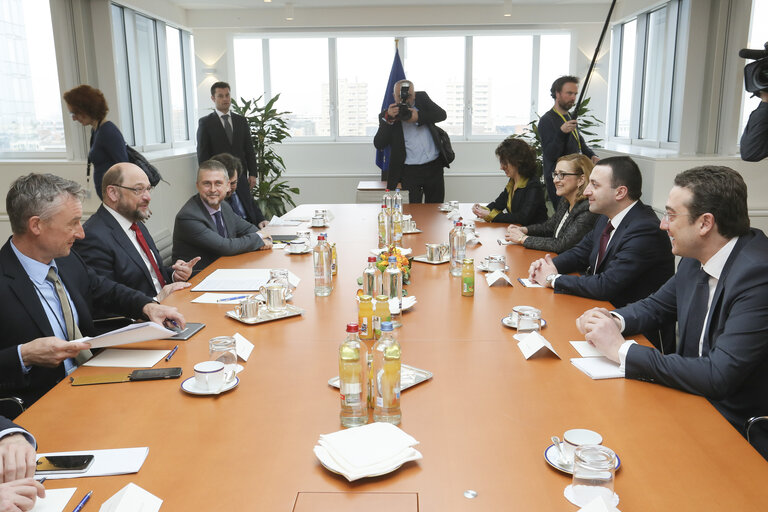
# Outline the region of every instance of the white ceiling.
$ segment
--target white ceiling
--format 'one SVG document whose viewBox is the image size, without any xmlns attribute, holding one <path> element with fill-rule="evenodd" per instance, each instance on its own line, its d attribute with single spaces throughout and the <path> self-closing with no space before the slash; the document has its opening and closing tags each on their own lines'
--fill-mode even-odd
<svg viewBox="0 0 768 512">
<path fill-rule="evenodd" d="M 410 7 L 421 6 L 465 6 L 469 5 L 484 6 L 502 5 L 505 0 L 275 0 L 268 2 L 261 0 L 220 0 L 213 2 L 209 0 L 170 0 L 170 3 L 174 4 L 181 8 L 193 10 L 200 9 L 261 9 L 284 8 L 287 3 L 292 3 L 296 9 L 309 8 L 340 7 L 385 7 L 406 6 Z M 513 4 L 608 4 L 611 0 L 508 0 Z"/>
</svg>

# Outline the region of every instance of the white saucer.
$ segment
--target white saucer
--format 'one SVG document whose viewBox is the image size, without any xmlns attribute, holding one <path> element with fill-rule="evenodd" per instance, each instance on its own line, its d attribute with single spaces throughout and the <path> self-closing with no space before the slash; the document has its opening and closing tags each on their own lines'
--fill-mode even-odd
<svg viewBox="0 0 768 512">
<path fill-rule="evenodd" d="M 560 454 L 554 444 L 550 444 L 544 452 L 545 461 L 551 466 L 558 470 L 568 474 L 573 474 L 573 463 L 563 462 L 560 458 Z M 621 461 L 618 455 L 616 455 L 616 469 L 618 470 L 621 465 Z"/>
<path fill-rule="evenodd" d="M 451 209 L 450 205 L 440 205 L 439 207 L 438 205 L 438 210 L 442 212 L 448 212 L 452 211 L 452 207 Z"/>
<path fill-rule="evenodd" d="M 407 231 L 403 231 L 402 234 L 415 234 L 423 232 L 421 230 L 417 228 L 418 229 Z"/>
<path fill-rule="evenodd" d="M 572 484 L 569 484 L 564 490 L 564 495 L 567 500 L 573 504 L 580 507 L 585 507 L 596 498 L 601 495 L 599 492 L 599 488 L 596 488 L 594 495 L 587 499 L 587 503 L 577 503 L 574 496 L 573 491 Z M 619 499 L 618 495 L 614 492 L 611 498 L 611 503 L 607 504 L 615 508 L 619 504 Z"/>
<path fill-rule="evenodd" d="M 285 252 L 290 255 L 295 255 L 306 254 L 312 251 L 312 247 L 308 247 L 304 250 L 299 252 L 293 252 L 288 250 L 287 245 L 284 249 Z"/>
<path fill-rule="evenodd" d="M 218 393 L 213 391 L 205 390 L 198 388 L 196 384 L 195 377 L 190 377 L 183 381 L 181 385 L 181 389 L 189 394 L 198 395 L 215 395 L 226 392 L 236 387 L 239 383 L 239 378 L 235 376 L 235 380 L 225 385 Z"/>
<path fill-rule="evenodd" d="M 509 316 L 506 316 L 502 318 L 502 324 L 507 327 L 514 329 L 517 329 L 517 323 L 512 320 L 511 320 Z M 541 318 L 541 326 L 542 328 L 546 327 L 547 323 L 545 319 Z"/>
<path fill-rule="evenodd" d="M 491 272 L 494 270 L 489 269 L 484 262 L 481 262 L 477 264 L 477 269 L 484 272 Z M 504 265 L 506 266 L 502 269 L 498 269 L 498 270 L 502 270 L 503 272 L 507 272 L 509 269 L 509 265 Z"/>
</svg>

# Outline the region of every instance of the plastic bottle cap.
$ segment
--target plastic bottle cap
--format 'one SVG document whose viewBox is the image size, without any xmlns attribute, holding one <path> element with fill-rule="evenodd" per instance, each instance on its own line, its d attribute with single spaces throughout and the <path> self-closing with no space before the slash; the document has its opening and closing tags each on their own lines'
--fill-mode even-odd
<svg viewBox="0 0 768 512">
<path fill-rule="evenodd" d="M 396 256 L 389 256 L 388 261 L 390 263 L 397 262 L 397 260 Z"/>
<path fill-rule="evenodd" d="M 374 256 L 369 256 L 367 261 L 370 262 L 376 262 L 376 259 L 378 259 Z"/>
<path fill-rule="evenodd" d="M 348 323 L 347 325 L 346 332 L 351 333 L 355 333 L 359 332 L 359 328 L 357 323 Z"/>
<path fill-rule="evenodd" d="M 463 225 L 460 221 L 456 223 L 457 228 L 459 226 L 463 226 Z"/>
<path fill-rule="evenodd" d="M 393 330 L 393 327 L 392 322 L 388 321 L 385 321 L 381 323 L 381 330 L 382 332 L 391 331 Z"/>
<path fill-rule="evenodd" d="M 318 241 L 325 240 L 325 236 L 321 235 L 318 236 Z"/>
</svg>

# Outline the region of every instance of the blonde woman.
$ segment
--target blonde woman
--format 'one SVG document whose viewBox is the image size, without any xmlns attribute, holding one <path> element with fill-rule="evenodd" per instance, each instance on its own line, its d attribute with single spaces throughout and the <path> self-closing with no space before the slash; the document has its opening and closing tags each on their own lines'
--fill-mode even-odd
<svg viewBox="0 0 768 512">
<path fill-rule="evenodd" d="M 590 158 L 582 154 L 571 154 L 562 157 L 557 161 L 553 175 L 557 195 L 561 198 L 557 210 L 551 218 L 544 222 L 521 227 L 512 225 L 508 227 L 505 237 L 508 241 L 521 244 L 527 248 L 561 253 L 577 244 L 593 227 L 599 215 L 589 212 L 589 202 L 583 193 L 588 183 L 593 164 Z"/>
</svg>

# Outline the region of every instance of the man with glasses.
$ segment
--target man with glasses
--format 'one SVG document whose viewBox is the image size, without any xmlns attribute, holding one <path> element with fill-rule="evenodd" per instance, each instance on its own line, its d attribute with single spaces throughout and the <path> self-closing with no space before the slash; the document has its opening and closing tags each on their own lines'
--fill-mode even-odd
<svg viewBox="0 0 768 512">
<path fill-rule="evenodd" d="M 118 163 L 111 167 L 104 176 L 102 183 L 103 204 L 83 225 L 85 238 L 75 242 L 74 249 L 92 269 L 101 275 L 143 293 L 160 301 L 175 291 L 189 286 L 187 282 L 199 257 L 188 261 L 178 260 L 170 267 L 164 265 L 158 249 L 144 223 L 150 216 L 150 206 L 152 188 L 144 171 L 136 165 L 129 163 Z M 114 312 L 98 307 L 96 318 L 114 316 Z"/>
<path fill-rule="evenodd" d="M 652 208 L 641 203 L 642 174 L 632 158 L 622 156 L 604 159 L 593 168 L 584 195 L 589 199 L 589 211 L 601 215 L 594 227 L 577 245 L 554 258 L 549 255 L 532 263 L 529 270 L 530 280 L 554 289 L 556 293 L 566 293 L 611 302 L 616 308 L 644 298 L 654 292 L 674 274 L 674 260 L 670 250 L 670 240 L 659 227 L 659 220 Z M 674 321 L 643 333 L 654 345 L 666 354 L 675 350 Z M 581 272 L 581 275 L 566 275 L 573 272 Z"/>
<path fill-rule="evenodd" d="M 201 270 L 221 256 L 231 256 L 257 250 L 271 249 L 272 244 L 270 235 L 261 233 L 257 227 L 238 216 L 226 200 L 226 196 L 229 189 L 229 179 L 226 167 L 216 160 L 209 160 L 200 164 L 196 184 L 198 192 L 185 203 L 176 216 L 173 235 L 173 257 L 184 260 L 198 254 L 201 258 L 197 271 Z"/>
<path fill-rule="evenodd" d="M 0 398 L 12 396 L 19 397 L 29 406 L 90 356 L 90 344 L 73 340 L 96 334 L 93 322 L 93 305 L 97 304 L 131 318 L 144 318 L 158 323 L 175 322 L 183 328 L 185 324 L 184 317 L 175 308 L 157 304 L 147 295 L 98 275 L 71 249 L 75 241 L 84 237 L 81 223 L 83 190 L 79 184 L 51 174 L 31 174 L 17 178 L 12 184 L 5 200 L 13 234 L 0 250 L 0 296 L 3 300 L 0 316 L 3 335 L 0 339 Z"/>
<path fill-rule="evenodd" d="M 691 169 L 677 175 L 667 201 L 666 214 L 660 225 L 672 241 L 672 253 L 682 258 L 675 275 L 650 297 L 612 312 L 599 308 L 588 310 L 576 322 L 586 339 L 608 358 L 620 364 L 627 378 L 652 382 L 706 397 L 724 417 L 768 459 L 768 422 L 749 422 L 750 418 L 768 415 L 768 244 L 768 239 L 762 231 L 750 227 L 747 203 L 747 188 L 740 174 L 727 167 L 705 166 Z M 666 355 L 624 339 L 623 335 L 656 328 L 661 322 L 678 320 L 680 342 L 675 353 Z"/>
<path fill-rule="evenodd" d="M 552 85 L 550 91 L 552 97 L 555 101 L 553 108 L 548 111 L 541 116 L 538 123 L 538 131 L 542 148 L 542 165 L 549 199 L 556 210 L 560 199 L 556 194 L 556 189 L 551 174 L 554 169 L 559 158 L 565 155 L 576 153 L 581 153 L 592 159 L 593 163 L 597 163 L 599 159 L 587 144 L 579 132 L 577 119 L 573 118 L 569 111 L 574 105 L 577 99 L 578 91 L 578 78 L 573 76 L 562 76 L 555 80 Z"/>
</svg>

